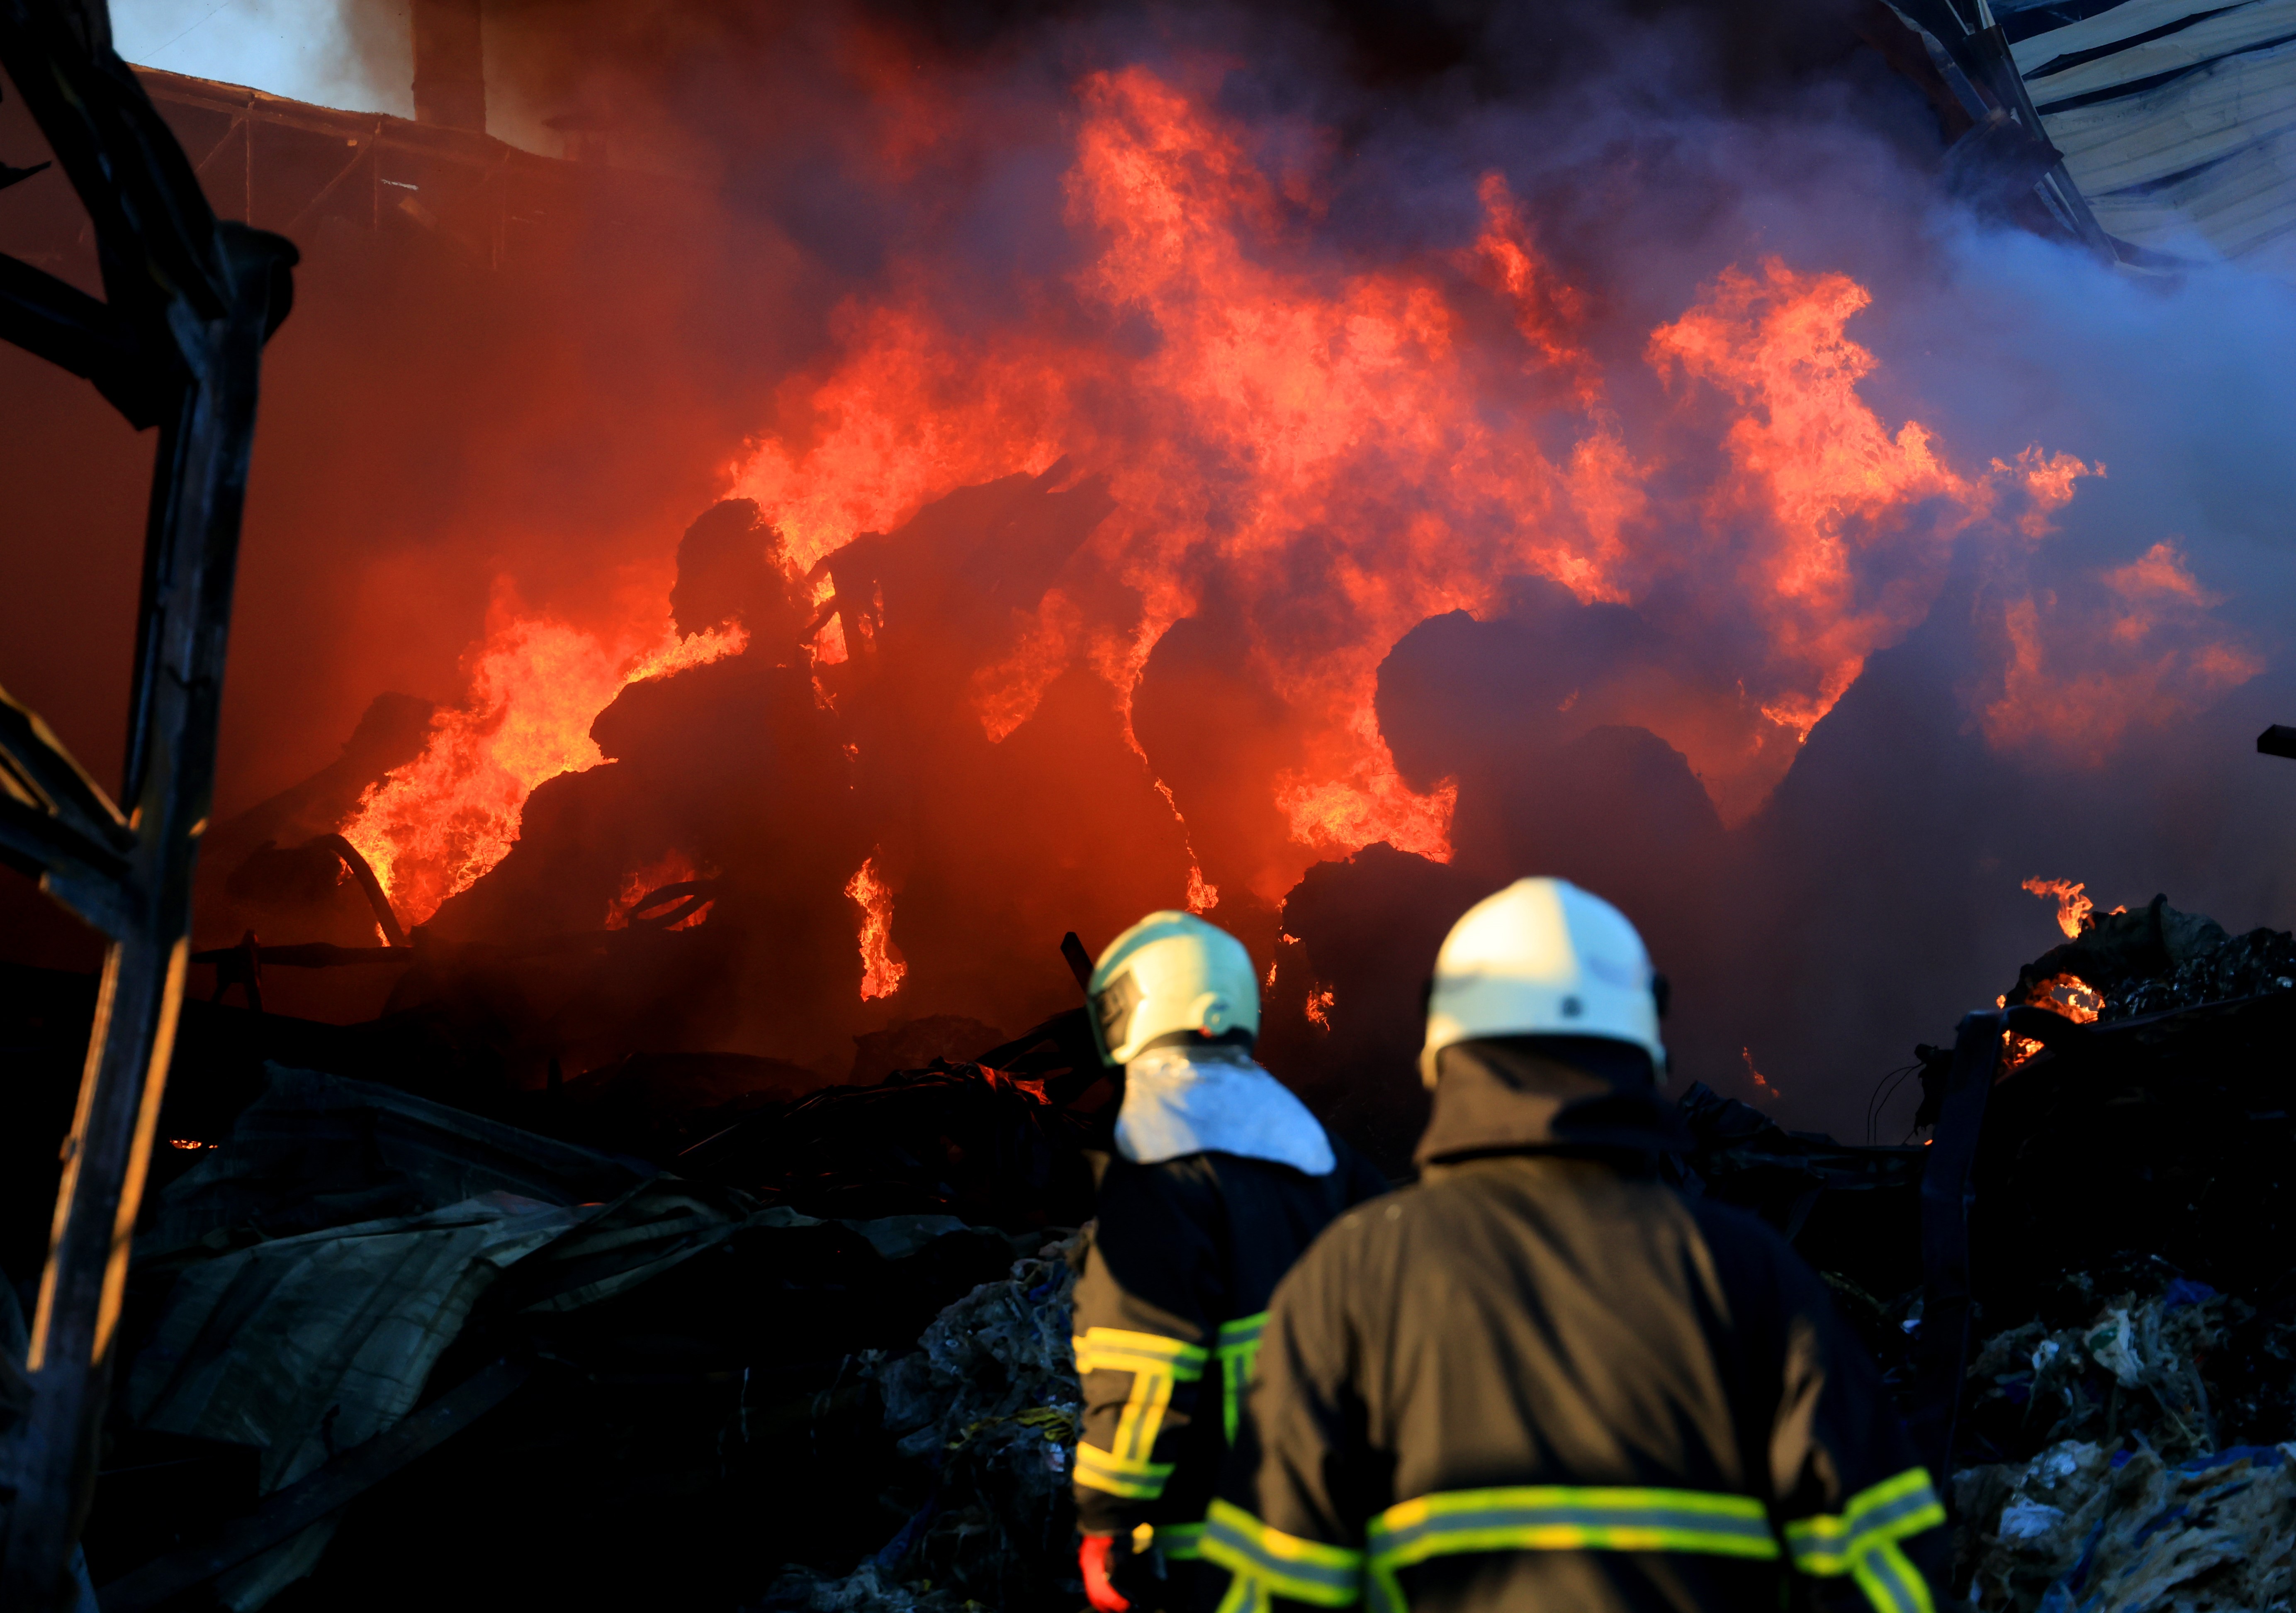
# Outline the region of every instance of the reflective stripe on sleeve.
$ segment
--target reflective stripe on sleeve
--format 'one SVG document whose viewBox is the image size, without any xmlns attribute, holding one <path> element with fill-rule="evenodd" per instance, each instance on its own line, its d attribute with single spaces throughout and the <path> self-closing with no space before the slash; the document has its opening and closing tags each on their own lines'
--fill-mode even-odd
<svg viewBox="0 0 2296 1613">
<path fill-rule="evenodd" d="M 1802 1573 L 1818 1576 L 1852 1576 L 1871 1604 L 1882 1613 L 1932 1613 L 1929 1586 L 1896 1543 L 1946 1522 L 1945 1512 L 1925 1469 L 1915 1467 L 1853 1495 L 1840 1515 L 1821 1515 L 1789 1521 L 1784 1531 L 1794 1564 Z"/>
<path fill-rule="evenodd" d="M 1128 1461 L 1081 1442 L 1077 1445 L 1072 1477 L 1077 1485 L 1128 1499 L 1152 1500 L 1161 1497 L 1174 1464 Z"/>
<path fill-rule="evenodd" d="M 1648 1488 L 1538 1485 L 1448 1492 L 1423 1496 L 1390 1508 L 1365 1529 L 1373 1605 L 1398 1613 L 1406 1604 L 1395 1574 L 1436 1556 L 1483 1551 L 1596 1550 L 1699 1553 L 1773 1560 L 1781 1555 L 1763 1504 L 1753 1497 L 1723 1493 Z"/>
<path fill-rule="evenodd" d="M 1219 1329 L 1215 1350 L 1221 1367 L 1224 1424 L 1227 1443 L 1233 1446 L 1237 1431 L 1242 1387 L 1250 1381 L 1267 1313 L 1264 1312 L 1226 1322 Z"/>
<path fill-rule="evenodd" d="M 1074 1483 L 1128 1499 L 1160 1499 L 1174 1466 L 1151 1460 L 1175 1384 L 1200 1379 L 1211 1355 L 1204 1347 L 1164 1336 L 1094 1326 L 1071 1340 L 1079 1374 L 1101 1370 L 1131 1372 L 1134 1380 L 1119 1416 L 1111 1447 L 1105 1450 L 1079 1440 L 1075 1453 Z"/>
<path fill-rule="evenodd" d="M 1237 1576 L 1222 1605 L 1230 1613 L 1264 1607 L 1270 1593 L 1322 1607 L 1339 1608 L 1353 1605 L 1361 1596 L 1364 1558 L 1360 1551 L 1316 1542 L 1274 1529 L 1234 1504 L 1217 1499 L 1211 1504 L 1201 1539 L 1201 1559 L 1230 1570 Z"/>
<path fill-rule="evenodd" d="M 1203 1347 L 1166 1336 L 1095 1326 L 1071 1340 L 1078 1370 L 1161 1371 L 1185 1382 L 1200 1378 L 1210 1354 Z"/>
</svg>

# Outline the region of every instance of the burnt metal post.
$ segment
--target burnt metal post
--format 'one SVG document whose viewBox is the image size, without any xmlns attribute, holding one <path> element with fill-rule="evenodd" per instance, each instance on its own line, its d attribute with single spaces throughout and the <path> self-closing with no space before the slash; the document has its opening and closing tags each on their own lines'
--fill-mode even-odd
<svg viewBox="0 0 2296 1613">
<path fill-rule="evenodd" d="M 104 0 L 0 0 L 0 61 L 86 209 L 106 295 L 101 301 L 19 260 L 0 256 L 0 336 L 88 380 L 136 426 L 160 428 L 148 519 L 123 792 L 116 805 L 34 714 L 0 694 L 0 853 L 110 941 L 29 1345 L 30 1407 L 0 1453 L 0 1494 L 8 1498 L 0 1603 L 13 1610 L 62 1606 L 70 1595 L 67 1565 L 89 1498 L 129 1250 L 184 989 L 195 850 L 209 815 L 229 613 L 263 346 L 290 309 L 294 249 L 282 238 L 216 218 L 180 146 L 114 48 Z"/>
<path fill-rule="evenodd" d="M 1956 1434 L 1970 1341 L 1972 1297 L 1971 1224 L 1975 1202 L 1974 1171 L 1990 1092 L 1997 1078 L 2005 1032 L 2059 1048 L 2079 1040 L 2084 1033 L 2066 1017 L 2030 1004 L 1967 1014 L 1960 1023 L 1941 1107 L 1923 1167 L 1920 1200 L 1921 1239 L 1924 1280 L 1915 1403 L 1907 1417 L 1908 1432 L 1942 1494 L 1949 1495 Z"/>
</svg>

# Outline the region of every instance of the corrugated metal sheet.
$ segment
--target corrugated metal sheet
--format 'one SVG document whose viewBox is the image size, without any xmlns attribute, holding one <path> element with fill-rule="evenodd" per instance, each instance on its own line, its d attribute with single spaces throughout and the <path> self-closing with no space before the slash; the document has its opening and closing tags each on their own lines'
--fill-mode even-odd
<svg viewBox="0 0 2296 1613">
<path fill-rule="evenodd" d="M 2030 78 L 2056 59 L 2117 44 L 2189 18 L 2226 10 L 2218 0 L 2125 0 L 2123 4 L 2071 24 L 2012 43 L 2011 54 L 2021 72 Z"/>
<path fill-rule="evenodd" d="M 2284 45 L 2218 60 L 2153 90 L 2042 117 L 2045 128 L 2063 155 L 2068 170 L 2093 202 L 2100 195 L 2184 175 L 2296 126 L 2296 45 Z"/>
<path fill-rule="evenodd" d="M 2129 0 L 2095 15 L 2016 41 L 2011 50 L 2050 141 L 2064 154 L 2064 167 L 2107 233 L 2143 248 L 2190 254 L 2200 243 L 2228 257 L 2240 258 L 2296 227 L 2296 0 L 2251 0 L 2245 4 L 2214 6 L 2190 0 Z"/>
<path fill-rule="evenodd" d="M 2202 19 L 2176 31 L 2057 71 L 2026 70 L 2027 84 L 2034 103 L 2046 115 L 2053 104 L 2210 62 L 2228 55 L 2296 38 L 2296 0 L 2261 0 Z"/>
</svg>

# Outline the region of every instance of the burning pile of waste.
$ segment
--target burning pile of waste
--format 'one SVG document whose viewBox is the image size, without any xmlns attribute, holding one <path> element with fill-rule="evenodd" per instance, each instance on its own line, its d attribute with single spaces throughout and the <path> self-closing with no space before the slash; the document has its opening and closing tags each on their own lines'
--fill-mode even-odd
<svg viewBox="0 0 2296 1613">
<path fill-rule="evenodd" d="M 525 1098 L 512 1118 L 458 1108 L 437 1071 L 376 1080 L 274 1065 L 209 1145 L 171 1157 L 140 1235 L 121 1333 L 127 1364 L 87 1549 L 108 1605 L 149 1606 L 204 1583 L 228 1606 L 297 1610 L 425 1572 L 406 1540 L 491 1553 L 470 1589 L 556 1594 L 675 1584 L 681 1596 L 778 1613 L 936 1613 L 1074 1607 L 1070 1487 L 1080 1400 L 1068 1313 L 1095 1196 L 1089 1153 L 1107 1147 L 1112 1090 L 1074 1008 L 999 1045 L 882 1074 L 803 1093 L 762 1088 L 728 1103 L 726 1083 L 789 1074 L 767 1061 L 635 1063 Z M 2065 1025 L 1997 1066 L 1970 1158 L 1970 1349 L 1956 1401 L 1956 1589 L 1986 1610 L 2284 1606 L 2296 1524 L 2296 1295 L 2281 1253 L 2296 1236 L 2283 1176 L 2296 1151 L 2284 1074 L 2296 1025 L 2296 937 L 2267 931 L 2239 937 L 2159 901 L 2095 919 L 2023 971 L 2012 1000 L 2054 1007 Z M 1672 1166 L 1681 1189 L 1746 1207 L 1774 1223 L 1822 1273 L 1916 1423 L 1939 1382 L 1923 1319 L 1937 1297 L 1922 1191 L 1940 1147 L 1842 1144 L 1693 1082 L 1678 1102 L 1693 1147 Z M 1937 1125 L 1950 1054 L 1923 1049 L 1926 1123 Z M 412 1483 L 380 1481 L 420 1454 L 420 1429 L 455 1448 Z M 349 1484 L 353 1504 L 306 1513 L 307 1498 Z M 611 1542 L 644 1537 L 659 1544 L 642 1566 Z M 195 1005 L 191 1048 L 226 1010 Z M 976 1021 L 928 1026 L 941 1046 Z M 313 1058 L 353 1046 L 305 1038 Z"/>
<path fill-rule="evenodd" d="M 2011 1060 L 1992 1099 L 1978 1154 L 1973 1236 L 1980 1323 L 1999 1329 L 1973 1348 L 1961 1411 L 1955 1486 L 1959 1584 L 1979 1608 L 2028 1613 L 2149 1607 L 2228 1610 L 2286 1606 L 2295 1580 L 2296 1292 L 2286 1280 L 2281 1231 L 2282 1173 L 2292 1135 L 2284 1075 L 2296 999 L 2296 935 L 2261 929 L 2238 937 L 2157 897 L 2144 908 L 2082 919 L 2072 940 L 2026 966 L 2007 1000 L 2048 1006 L 2085 1027 Z"/>
</svg>

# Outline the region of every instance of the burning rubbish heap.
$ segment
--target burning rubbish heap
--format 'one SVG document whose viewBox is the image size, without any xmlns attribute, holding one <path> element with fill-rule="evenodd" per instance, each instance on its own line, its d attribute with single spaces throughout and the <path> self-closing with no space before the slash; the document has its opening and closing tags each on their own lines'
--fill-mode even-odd
<svg viewBox="0 0 2296 1613">
<path fill-rule="evenodd" d="M 126 1364 L 87 1543 L 104 1607 L 352 1608 L 388 1603 L 449 1572 L 469 1592 L 592 1605 L 622 1596 L 817 1613 L 1073 1607 L 1068 1488 L 1079 1403 L 1067 1320 L 1114 1097 L 1075 1008 L 977 1057 L 622 1132 L 648 1158 L 603 1147 L 600 1111 L 546 1095 L 515 1125 L 383 1082 L 274 1065 L 218 1145 L 188 1152 L 147 1211 L 127 1295 Z M 1823 1272 L 1920 1429 L 1946 1417 L 1963 1590 L 1981 1609 L 2259 1608 L 2285 1602 L 2296 1563 L 2296 1291 L 2285 1271 L 2286 1050 L 2296 1037 L 2295 936 L 2235 936 L 2159 901 L 2095 920 L 2023 972 L 2017 993 L 2037 1002 L 2072 981 L 2095 1016 L 2062 1016 L 2031 1048 L 1974 1018 L 1997 1070 L 1970 1160 L 1965 1359 L 1924 1329 L 1950 1296 L 1923 1177 L 1955 1153 L 1948 1054 L 1921 1049 L 1927 1142 L 1870 1147 L 1783 1129 L 1759 1110 L 1693 1083 L 1679 1102 L 1695 1147 L 1674 1167 L 1684 1188 L 1750 1207 L 1778 1225 Z"/>
</svg>

